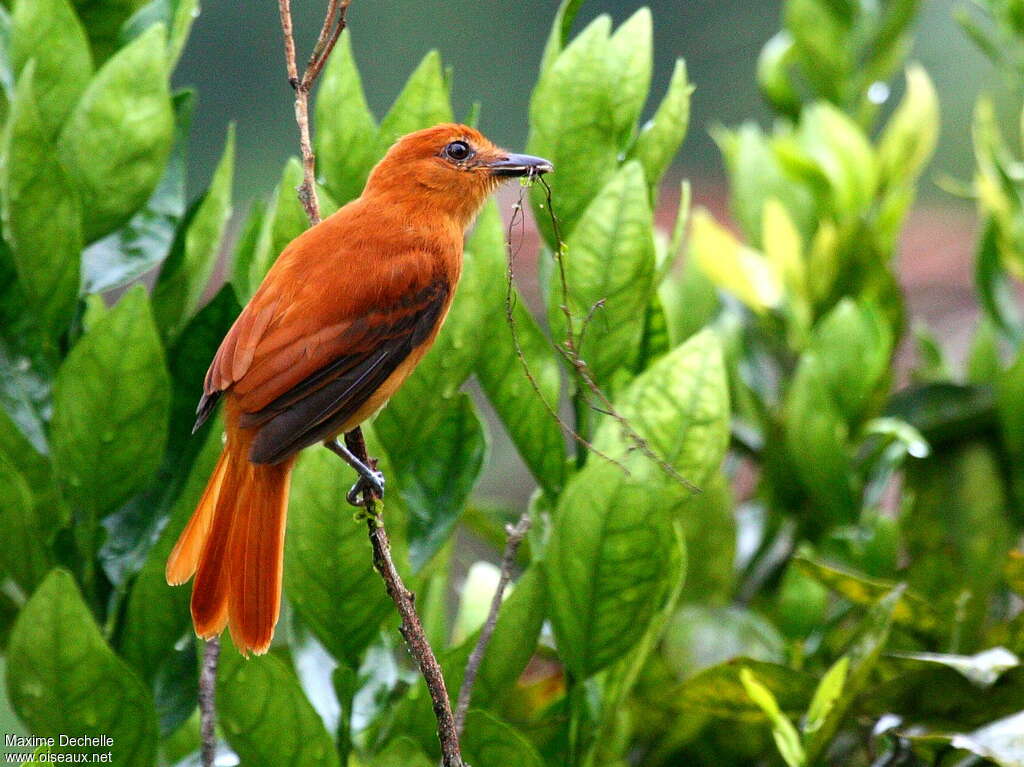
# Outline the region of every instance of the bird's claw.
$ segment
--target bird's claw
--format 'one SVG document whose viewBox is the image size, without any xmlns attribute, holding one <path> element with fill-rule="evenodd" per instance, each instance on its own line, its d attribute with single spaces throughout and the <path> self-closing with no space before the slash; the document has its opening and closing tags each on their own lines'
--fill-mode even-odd
<svg viewBox="0 0 1024 767">
<path fill-rule="evenodd" d="M 361 475 L 357 481 L 350 489 L 346 495 L 346 499 L 350 505 L 361 508 L 366 506 L 366 496 L 367 490 L 376 501 L 384 497 L 385 480 L 383 472 L 372 470 L 372 476 Z"/>
</svg>

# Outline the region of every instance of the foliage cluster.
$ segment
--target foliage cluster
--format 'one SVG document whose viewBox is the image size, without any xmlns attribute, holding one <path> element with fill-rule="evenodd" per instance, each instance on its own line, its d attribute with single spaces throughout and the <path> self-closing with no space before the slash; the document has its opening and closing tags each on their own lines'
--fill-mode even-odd
<svg viewBox="0 0 1024 767">
<path fill-rule="evenodd" d="M 651 90 L 652 15 L 644 8 L 616 28 L 603 15 L 569 36 L 581 0 L 565 0 L 554 20 L 531 105 L 529 150 L 554 161 L 554 201 L 564 243 L 558 243 L 540 190 L 530 193 L 544 242 L 539 266 L 547 317 L 536 319 L 507 280 L 506 232 L 495 206 L 486 208 L 467 243 L 464 276 L 439 342 L 367 434 L 390 480 L 386 514 L 450 690 L 456 690 L 493 589 L 492 571 L 476 566 L 462 585 L 452 582 L 452 539 L 460 526 L 500 550 L 504 526 L 522 511 L 481 505 L 471 494 L 488 454 L 487 400 L 537 483 L 529 507 L 534 524 L 474 691 L 463 748 L 470 765 L 947 764 L 968 752 L 1003 765 L 1021 764 L 1024 555 L 1014 550 L 1024 521 L 1024 327 L 1011 285 L 1024 274 L 1024 174 L 983 99 L 975 123 L 977 173 L 971 187 L 985 225 L 977 255 L 978 298 L 985 311 L 965 372 L 955 372 L 932 337 L 918 331 L 919 361 L 906 385 L 892 371 L 908 323 L 894 269 L 899 233 L 936 141 L 939 100 L 924 69 L 910 64 L 900 105 L 883 120 L 881 103 L 906 58 L 917 1 L 786 0 L 782 31 L 765 46 L 756 75 L 778 118 L 769 131 L 752 124 L 716 133 L 730 175 L 735 232 L 690 205 L 686 183 L 671 233 L 654 227 L 662 179 L 686 136 L 691 88 L 681 60 L 649 123 L 639 124 Z M 229 282 L 203 305 L 232 206 L 233 134 L 205 193 L 186 203 L 184 169 L 193 93 L 170 91 L 169 79 L 196 10 L 196 0 L 109 3 L 19 0 L 0 14 L 0 79 L 5 125 L 0 183 L 0 575 L 6 699 L 29 733 L 112 735 L 116 765 L 195 763 L 198 646 L 190 630 L 187 590 L 166 587 L 162 566 L 221 449 L 218 423 L 188 435 L 203 372 L 223 334 L 282 248 L 305 227 L 298 160 L 289 161 L 272 196 L 251 208 L 234 249 Z M 343 507 L 350 474 L 326 450 L 303 455 L 294 480 L 285 557 L 286 610 L 270 655 L 245 661 L 225 647 L 217 685 L 221 737 L 246 765 L 432 765 L 438 753 L 429 696 L 399 645 L 392 609 L 371 563 L 364 531 Z M 346 33 L 325 70 L 314 113 L 324 215 L 357 196 L 372 165 L 398 135 L 451 118 L 450 80 L 437 53 L 428 53 L 380 122 L 369 110 Z M 571 329 L 589 373 L 670 471 L 650 460 L 582 382 L 562 340 Z M 1024 52 L 1016 2 L 990 0 L 971 34 L 1005 39 Z M 550 412 L 565 412 L 600 454 L 568 440 Z M 484 400 L 462 390 L 472 376 Z"/>
</svg>

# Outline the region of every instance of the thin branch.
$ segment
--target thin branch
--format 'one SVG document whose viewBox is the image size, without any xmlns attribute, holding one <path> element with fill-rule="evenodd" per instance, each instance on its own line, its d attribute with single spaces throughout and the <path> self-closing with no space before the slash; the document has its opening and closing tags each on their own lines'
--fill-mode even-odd
<svg viewBox="0 0 1024 767">
<path fill-rule="evenodd" d="M 516 300 L 515 285 L 515 261 L 522 244 L 522 237 L 517 245 L 513 245 L 513 233 L 516 223 L 524 224 L 523 205 L 525 187 L 521 187 L 519 198 L 513 208 L 506 235 L 506 243 L 509 250 L 509 258 L 507 263 L 505 309 L 507 323 L 509 327 L 515 352 L 525 375 L 536 395 L 550 415 L 563 431 L 584 448 L 618 467 L 628 475 L 629 472 L 625 465 L 601 451 L 564 420 L 551 403 L 549 403 L 529 365 L 522 348 L 514 312 Z M 556 350 L 565 355 L 565 350 L 555 345 Z"/>
<path fill-rule="evenodd" d="M 478 671 L 494 632 L 500 607 L 514 566 L 519 547 L 529 530 L 531 522 L 528 512 L 524 512 L 515 526 L 506 525 L 507 538 L 500 569 L 499 581 L 491 602 L 488 614 L 477 641 L 468 660 L 459 693 L 455 716 L 456 735 L 461 736 Z"/>
<path fill-rule="evenodd" d="M 367 488 L 363 494 L 363 503 L 375 568 L 383 578 L 388 595 L 395 604 L 401 618 L 400 631 L 427 684 L 437 722 L 444 767 L 464 767 L 448 693 L 440 666 L 429 644 L 414 605 L 414 596 L 406 587 L 394 564 L 382 510 L 378 510 L 373 492 Z M 352 0 L 329 0 L 324 23 L 305 71 L 300 80 L 297 71 L 290 5 L 290 0 L 278 0 L 289 81 L 295 90 L 295 115 L 299 130 L 304 179 L 297 191 L 311 225 L 315 226 L 321 219 L 315 184 L 315 158 L 310 137 L 308 109 L 308 95 L 346 24 L 346 12 Z M 362 431 L 358 427 L 345 435 L 346 446 L 360 461 L 375 469 L 377 461 L 368 457 Z"/>
<path fill-rule="evenodd" d="M 377 511 L 373 494 L 367 489 L 363 495 L 368 532 L 373 552 L 373 565 L 384 580 L 387 593 L 398 609 L 402 622 L 399 629 L 426 682 L 437 722 L 443 767 L 464 767 L 459 744 L 459 733 L 452 712 L 445 681 L 439 664 L 430 646 L 414 604 L 414 596 L 406 587 L 394 564 L 391 554 L 389 538 L 385 527 L 382 513 Z M 358 428 L 344 435 L 346 446 L 358 458 L 376 469 L 376 461 L 368 458 L 364 437 Z"/>
<path fill-rule="evenodd" d="M 215 693 L 217 670 L 220 648 L 219 636 L 204 642 L 204 648 L 198 690 L 200 722 L 201 742 L 201 763 L 203 767 L 214 767 L 217 744 L 215 728 L 216 724 Z"/>
<path fill-rule="evenodd" d="M 560 307 L 566 319 L 566 337 L 562 344 L 563 355 L 567 360 L 591 395 L 597 398 L 601 404 L 600 410 L 611 416 L 619 425 L 626 440 L 664 472 L 686 488 L 696 493 L 701 492 L 700 488 L 682 476 L 667 460 L 656 454 L 647 441 L 637 432 L 628 419 L 619 413 L 601 387 L 597 384 L 589 367 L 580 354 L 578 337 L 575 332 L 573 318 L 569 303 L 569 291 L 564 262 L 564 243 L 561 236 L 559 221 L 553 210 L 552 189 L 542 176 L 537 178 L 545 189 L 547 210 L 552 224 L 556 247 L 554 255 L 558 268 L 563 301 Z M 591 315 L 598 305 L 590 309 Z"/>
</svg>

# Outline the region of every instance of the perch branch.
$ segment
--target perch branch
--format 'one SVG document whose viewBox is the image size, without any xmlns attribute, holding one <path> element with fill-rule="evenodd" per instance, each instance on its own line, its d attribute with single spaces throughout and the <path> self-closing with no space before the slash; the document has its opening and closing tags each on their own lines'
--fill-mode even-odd
<svg viewBox="0 0 1024 767">
<path fill-rule="evenodd" d="M 218 637 L 205 641 L 199 683 L 199 702 L 201 745 L 201 763 L 203 767 L 214 767 L 217 743 L 215 729 L 216 724 L 215 691 L 218 661 L 220 650 L 220 642 Z"/>
<path fill-rule="evenodd" d="M 414 596 L 406 587 L 393 562 L 389 539 L 382 513 L 378 511 L 373 493 L 368 489 L 363 492 L 363 502 L 375 568 L 383 578 L 388 595 L 394 602 L 401 618 L 400 631 L 427 684 L 437 722 L 444 767 L 464 767 L 450 702 L 440 666 L 429 644 L 414 605 Z M 303 170 L 303 182 L 297 192 L 311 225 L 316 225 L 321 219 L 315 184 L 315 158 L 310 137 L 308 109 L 308 95 L 346 24 L 345 17 L 351 0 L 329 0 L 324 22 L 305 71 L 300 80 L 296 64 L 290 0 L 278 0 L 289 81 L 296 93 L 295 114 L 299 130 Z M 376 468 L 376 461 L 369 458 L 361 429 L 357 428 L 345 435 L 346 446 L 361 461 L 372 468 Z"/>
<path fill-rule="evenodd" d="M 510 580 L 519 547 L 529 530 L 531 522 L 528 512 L 524 512 L 515 526 L 506 525 L 506 543 L 500 568 L 499 581 L 491 602 L 488 614 L 477 641 L 468 660 L 463 679 L 459 692 L 455 716 L 455 726 L 457 735 L 461 737 L 477 674 L 493 634 L 505 591 Z"/>
</svg>

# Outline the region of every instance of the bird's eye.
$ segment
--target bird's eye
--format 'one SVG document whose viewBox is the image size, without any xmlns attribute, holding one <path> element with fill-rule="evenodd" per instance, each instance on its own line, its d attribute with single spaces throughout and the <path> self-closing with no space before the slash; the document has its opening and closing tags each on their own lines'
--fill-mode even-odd
<svg viewBox="0 0 1024 767">
<path fill-rule="evenodd" d="M 447 157 L 458 162 L 464 160 L 470 156 L 471 152 L 469 145 L 463 141 L 454 141 L 446 145 L 444 152 Z"/>
</svg>

